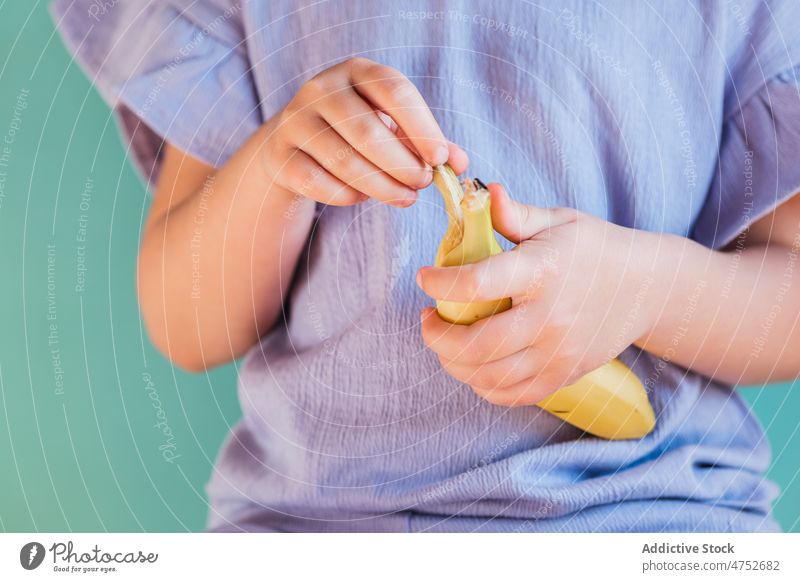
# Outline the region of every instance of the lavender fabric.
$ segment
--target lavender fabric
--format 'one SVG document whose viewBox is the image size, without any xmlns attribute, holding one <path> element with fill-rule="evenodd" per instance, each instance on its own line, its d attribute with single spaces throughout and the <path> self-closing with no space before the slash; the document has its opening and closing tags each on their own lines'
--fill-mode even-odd
<svg viewBox="0 0 800 582">
<path fill-rule="evenodd" d="M 798 81 L 800 4 L 794 0 L 718 2 L 696 0 L 656 3 L 575 0 L 559 2 L 323 1 L 254 0 L 240 3 L 218 0 L 99 3 L 93 0 L 57 0 L 52 14 L 70 50 L 118 115 L 135 162 L 148 182 L 157 179 L 159 146 L 164 139 L 215 166 L 221 166 L 259 124 L 281 110 L 305 80 L 337 62 L 357 54 L 394 66 L 413 79 L 448 136 L 469 150 L 472 175 L 505 183 L 516 199 L 542 206 L 572 206 L 622 225 L 692 237 L 716 249 L 730 243 L 745 226 L 800 189 Z M 209 485 L 209 530 L 240 531 L 775 531 L 769 507 L 778 489 L 762 477 L 771 457 L 763 429 L 733 389 L 630 347 L 620 356 L 645 383 L 658 418 L 657 430 L 640 441 L 609 442 L 589 436 L 538 409 L 493 407 L 444 373 L 419 336 L 419 310 L 431 302 L 414 286 L 414 271 L 432 261 L 447 218 L 430 188 L 408 211 L 371 203 L 349 208 L 322 207 L 277 328 L 252 349 L 241 366 L 238 391 L 244 416 L 226 440 Z"/>
</svg>

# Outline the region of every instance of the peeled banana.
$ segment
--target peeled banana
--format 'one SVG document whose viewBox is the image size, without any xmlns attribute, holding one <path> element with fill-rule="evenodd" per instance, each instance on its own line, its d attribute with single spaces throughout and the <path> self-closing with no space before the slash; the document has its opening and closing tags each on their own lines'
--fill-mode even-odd
<svg viewBox="0 0 800 582">
<path fill-rule="evenodd" d="M 503 252 L 497 241 L 492 224 L 489 192 L 478 180 L 466 180 L 463 187 L 452 169 L 447 164 L 436 168 L 434 172 L 434 182 L 444 198 L 446 211 L 448 216 L 448 228 L 438 248 L 435 265 L 439 267 L 458 266 L 475 262 Z M 437 301 L 437 311 L 442 318 L 450 323 L 469 324 L 494 314 L 507 310 L 511 307 L 511 298 L 504 298 L 499 300 L 468 303 Z"/>
<path fill-rule="evenodd" d="M 643 386 L 637 376 L 619 360 L 615 359 L 581 378 L 578 382 L 560 389 L 536 405 L 569 423 L 595 436 L 612 440 L 641 438 L 652 431 L 655 425 L 655 416 Z M 468 179 L 461 183 L 449 165 L 445 164 L 434 168 L 434 183 L 443 197 L 448 219 L 448 226 L 437 251 L 435 265 L 439 267 L 456 266 L 473 263 L 503 252 L 497 241 L 492 223 L 489 192 L 480 180 Z M 449 323 L 468 325 L 511 308 L 511 297 L 497 300 L 468 303 L 437 301 L 437 313 Z"/>
</svg>

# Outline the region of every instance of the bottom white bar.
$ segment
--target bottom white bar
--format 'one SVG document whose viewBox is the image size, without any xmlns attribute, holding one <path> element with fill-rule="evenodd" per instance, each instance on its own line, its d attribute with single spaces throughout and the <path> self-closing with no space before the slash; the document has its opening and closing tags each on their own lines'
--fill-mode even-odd
<svg viewBox="0 0 800 582">
<path fill-rule="evenodd" d="M 0 580 L 177 580 L 234 580 L 236 576 L 269 580 L 377 580 L 384 581 L 437 580 L 480 581 L 541 580 L 610 579 L 616 582 L 635 580 L 800 580 L 800 534 L 333 534 L 1 534 L 0 539 Z"/>
</svg>

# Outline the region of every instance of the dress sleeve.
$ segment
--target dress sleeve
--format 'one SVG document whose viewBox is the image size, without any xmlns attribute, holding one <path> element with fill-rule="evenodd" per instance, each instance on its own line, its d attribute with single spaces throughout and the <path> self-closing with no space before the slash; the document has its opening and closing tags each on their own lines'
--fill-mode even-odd
<svg viewBox="0 0 800 582">
<path fill-rule="evenodd" d="M 126 0 L 122 2 L 98 2 L 94 0 L 55 0 L 51 6 L 51 13 L 68 49 L 114 112 L 136 167 L 148 185 L 154 184 L 159 174 L 161 145 L 166 141 L 215 168 L 221 166 L 261 124 L 262 116 L 247 53 L 240 4 L 233 0 Z"/>
<path fill-rule="evenodd" d="M 706 246 L 717 249 L 728 245 L 753 222 L 768 214 L 783 202 L 800 191 L 800 164 L 797 159 L 800 148 L 800 66 L 778 75 L 768 82 L 724 123 L 716 174 L 704 206 L 694 226 L 693 238 Z"/>
</svg>

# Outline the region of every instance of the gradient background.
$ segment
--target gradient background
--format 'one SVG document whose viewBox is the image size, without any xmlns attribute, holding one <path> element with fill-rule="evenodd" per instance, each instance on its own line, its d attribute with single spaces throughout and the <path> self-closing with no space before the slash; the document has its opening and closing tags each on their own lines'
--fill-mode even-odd
<svg viewBox="0 0 800 582">
<path fill-rule="evenodd" d="M 204 375 L 189 375 L 173 368 L 149 344 L 141 326 L 135 296 L 134 268 L 141 225 L 149 203 L 145 189 L 127 160 L 108 109 L 68 56 L 50 22 L 45 1 L 0 1 L 0 149 L 7 148 L 8 165 L 0 167 L 0 344 L 0 531 L 178 531 L 202 529 L 207 509 L 203 487 L 212 470 L 214 458 L 230 425 L 240 417 L 233 364 Z M 774 456 L 769 475 L 784 491 L 775 506 L 775 515 L 786 531 L 800 531 L 800 437 L 796 423 L 800 412 L 800 390 L 786 384 L 744 390 L 771 438 Z M 151 397 L 156 393 L 173 436 L 175 460 L 167 463 L 159 449 L 165 442 Z M 63 393 L 58 393 L 53 349 L 57 348 L 63 375 Z M 80 256 L 86 268 L 84 289 L 76 289 Z M 77 240 L 82 227 L 86 229 L 86 243 Z M 25 104 L 18 119 L 14 120 L 17 104 Z"/>
</svg>

